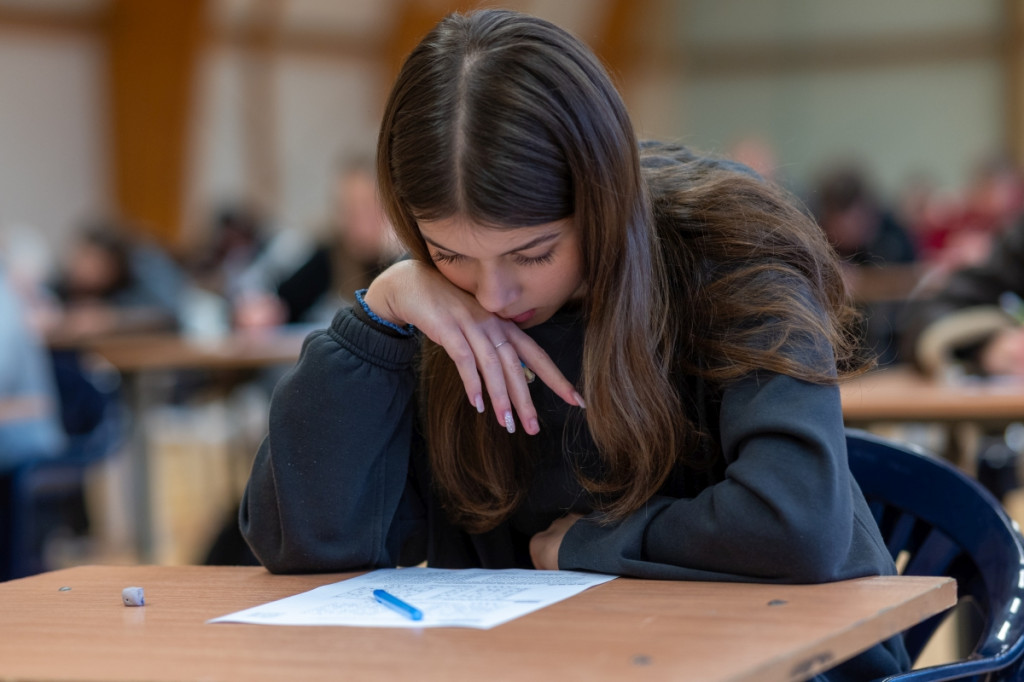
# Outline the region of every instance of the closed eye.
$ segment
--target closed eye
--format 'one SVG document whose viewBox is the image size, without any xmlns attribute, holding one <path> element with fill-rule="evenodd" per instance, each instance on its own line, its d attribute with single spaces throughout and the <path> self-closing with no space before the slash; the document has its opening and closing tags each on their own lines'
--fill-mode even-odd
<svg viewBox="0 0 1024 682">
<path fill-rule="evenodd" d="M 464 255 L 453 253 L 436 252 L 430 255 L 433 261 L 438 264 L 452 264 L 464 260 Z"/>
<path fill-rule="evenodd" d="M 552 262 L 554 255 L 554 251 L 550 251 L 540 256 L 530 257 L 519 254 L 514 255 L 514 262 L 519 265 L 535 265 L 546 264 Z"/>
</svg>

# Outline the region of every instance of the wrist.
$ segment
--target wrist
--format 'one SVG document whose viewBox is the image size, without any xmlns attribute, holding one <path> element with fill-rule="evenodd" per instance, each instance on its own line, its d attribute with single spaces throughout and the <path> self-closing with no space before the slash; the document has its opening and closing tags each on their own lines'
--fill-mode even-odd
<svg viewBox="0 0 1024 682">
<path fill-rule="evenodd" d="M 409 323 L 396 312 L 391 304 L 392 298 L 389 284 L 388 271 L 385 271 L 371 282 L 367 289 L 362 290 L 362 298 L 366 305 L 382 320 L 400 326 L 404 326 Z"/>
<path fill-rule="evenodd" d="M 412 324 L 406 323 L 396 316 L 387 304 L 387 298 L 378 294 L 374 295 L 369 289 L 362 289 L 355 292 L 356 301 L 363 313 L 375 323 L 393 331 L 402 336 L 411 336 L 416 332 Z"/>
</svg>

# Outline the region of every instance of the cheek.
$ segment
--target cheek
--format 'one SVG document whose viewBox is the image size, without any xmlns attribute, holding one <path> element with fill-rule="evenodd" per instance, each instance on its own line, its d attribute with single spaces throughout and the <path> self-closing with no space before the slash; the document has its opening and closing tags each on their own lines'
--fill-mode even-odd
<svg viewBox="0 0 1024 682">
<path fill-rule="evenodd" d="M 578 271 L 575 271 L 571 277 L 567 277 L 562 280 L 560 291 L 569 295 L 573 295 L 580 290 L 582 283 Z"/>
<path fill-rule="evenodd" d="M 575 293 L 583 286 L 581 264 L 578 259 L 572 259 L 567 261 L 559 272 L 558 280 L 558 289 L 563 292 Z"/>
<path fill-rule="evenodd" d="M 457 287 L 471 294 L 474 292 L 475 288 L 474 280 L 472 274 L 463 269 L 449 265 L 440 265 L 436 268 L 446 279 Z"/>
<path fill-rule="evenodd" d="M 524 279 L 524 290 L 528 292 L 533 302 L 544 302 L 548 305 L 561 305 L 564 301 L 575 288 L 575 279 L 565 270 L 557 269 Z"/>
</svg>

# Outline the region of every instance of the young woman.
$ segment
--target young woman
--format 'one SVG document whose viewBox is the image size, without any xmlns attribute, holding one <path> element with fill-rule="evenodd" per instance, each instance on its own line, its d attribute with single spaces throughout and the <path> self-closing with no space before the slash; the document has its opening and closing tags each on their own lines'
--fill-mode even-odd
<svg viewBox="0 0 1024 682">
<path fill-rule="evenodd" d="M 847 465 L 837 377 L 859 368 L 837 260 L 817 226 L 790 199 L 742 167 L 697 157 L 680 147 L 638 144 L 623 104 L 595 56 L 567 33 L 541 20 L 506 11 L 483 11 L 444 19 L 408 57 L 388 101 L 378 143 L 378 178 L 385 207 L 412 257 L 385 270 L 351 308 L 340 310 L 329 329 L 310 335 L 297 366 L 278 386 L 272 403 L 269 434 L 256 459 L 241 510 L 242 530 L 259 559 L 273 572 L 335 571 L 410 564 L 588 570 L 649 578 L 813 583 L 895 571 Z M 898 637 L 847 663 L 835 679 L 867 679 L 904 669 L 907 659 Z"/>
</svg>

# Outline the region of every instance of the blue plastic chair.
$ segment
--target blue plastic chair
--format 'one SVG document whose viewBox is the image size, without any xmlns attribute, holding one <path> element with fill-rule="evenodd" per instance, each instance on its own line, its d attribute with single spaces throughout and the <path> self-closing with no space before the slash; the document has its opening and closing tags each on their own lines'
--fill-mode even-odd
<svg viewBox="0 0 1024 682">
<path fill-rule="evenodd" d="M 847 442 L 850 467 L 868 502 L 892 556 L 904 575 L 950 576 L 956 579 L 958 588 L 957 614 L 977 619 L 979 636 L 964 660 L 914 670 L 887 680 L 914 681 L 966 680 L 996 682 L 1021 679 L 1021 664 L 1024 653 L 1024 542 L 1018 528 L 991 493 L 972 478 L 950 464 L 911 447 L 862 431 L 847 429 Z M 933 617 L 903 633 L 911 659 L 915 661 L 940 624 L 951 612 Z"/>
</svg>

